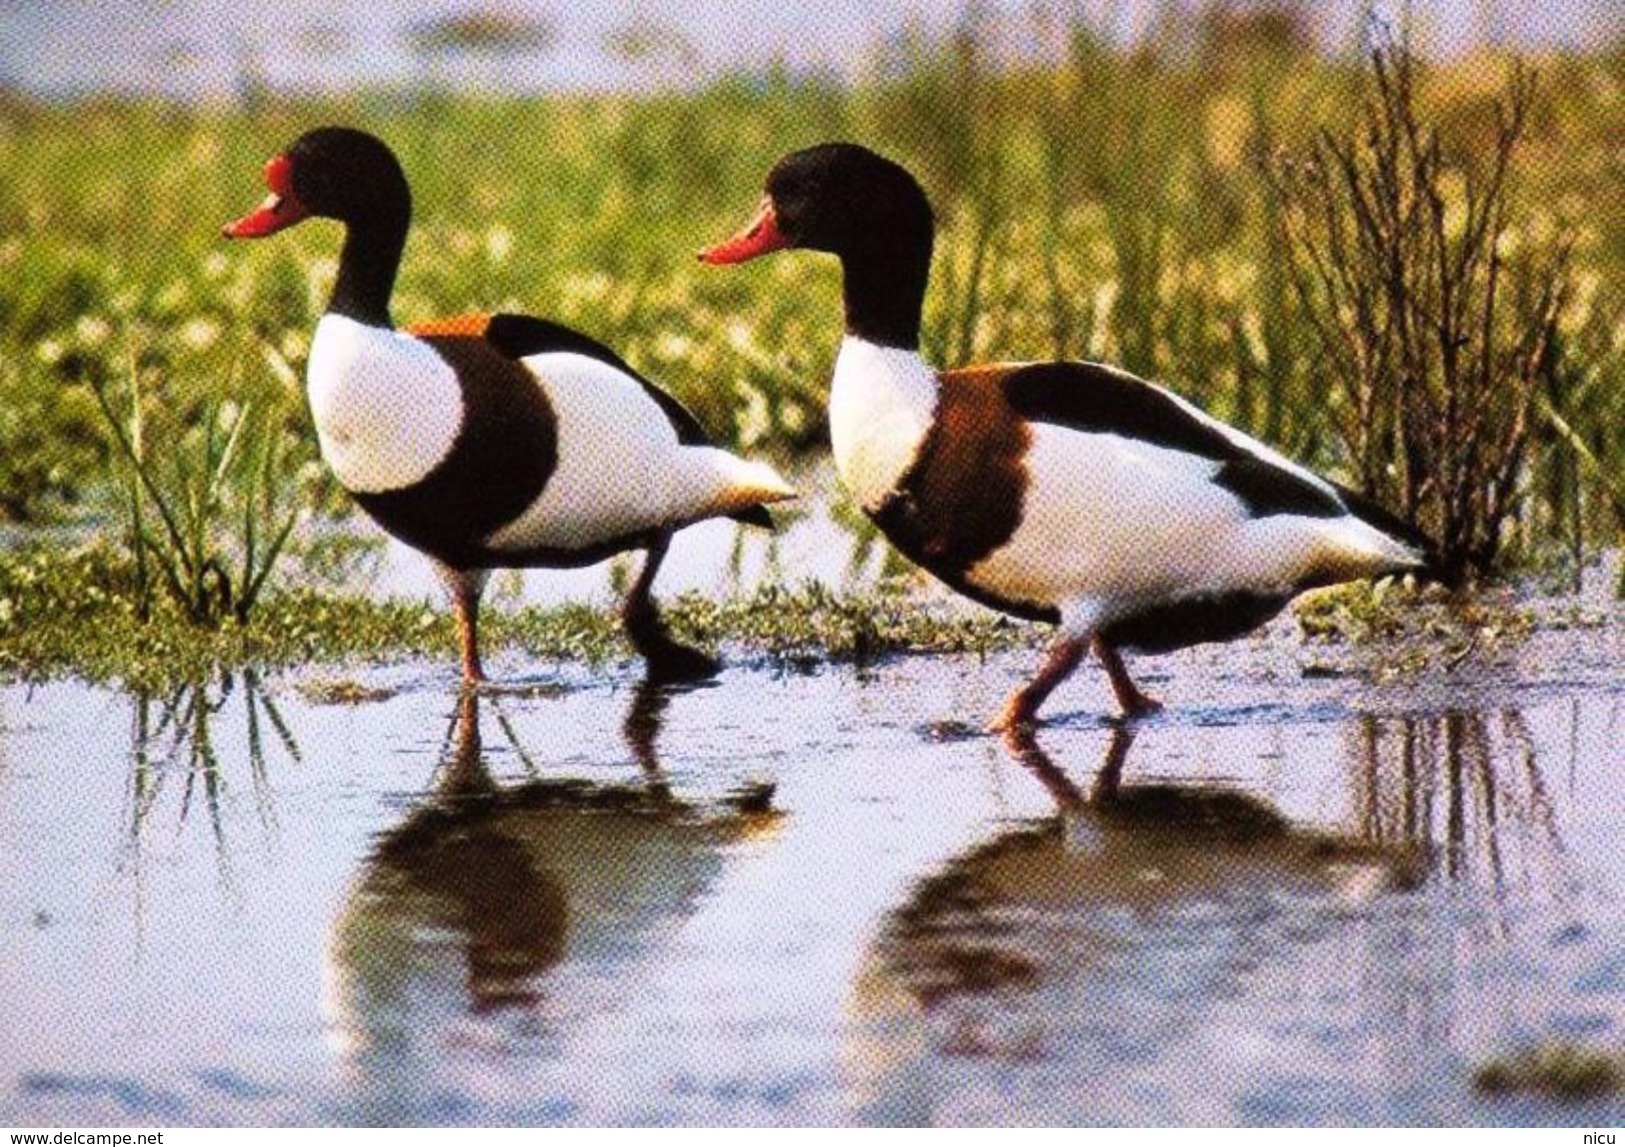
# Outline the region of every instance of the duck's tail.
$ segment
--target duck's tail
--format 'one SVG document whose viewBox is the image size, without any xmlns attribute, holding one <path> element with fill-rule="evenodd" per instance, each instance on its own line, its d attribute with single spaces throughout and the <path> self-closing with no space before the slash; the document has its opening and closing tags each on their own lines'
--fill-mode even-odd
<svg viewBox="0 0 1625 1147">
<path fill-rule="evenodd" d="M 695 517 L 725 516 L 744 523 L 771 529 L 774 523 L 765 505 L 796 497 L 796 492 L 771 466 L 741 458 L 719 448 L 692 446 L 684 450 L 691 462 L 676 479 L 684 488 L 674 492 L 679 503 L 693 507 Z"/>
<path fill-rule="evenodd" d="M 1411 572 L 1423 579 L 1448 583 L 1439 555 L 1439 547 L 1433 539 L 1416 527 L 1390 511 L 1369 496 L 1337 483 L 1333 483 L 1345 505 L 1356 518 L 1404 547 L 1408 557 L 1401 558 L 1396 553 L 1396 567 L 1389 572 Z"/>
</svg>

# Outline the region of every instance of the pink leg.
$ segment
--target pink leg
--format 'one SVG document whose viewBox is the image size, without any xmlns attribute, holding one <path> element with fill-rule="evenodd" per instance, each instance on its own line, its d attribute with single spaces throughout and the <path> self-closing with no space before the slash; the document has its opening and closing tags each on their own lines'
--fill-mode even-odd
<svg viewBox="0 0 1625 1147">
<path fill-rule="evenodd" d="M 1061 811 L 1077 811 L 1087 803 L 1083 795 L 1072 781 L 1038 744 L 1031 725 L 1024 725 L 1004 729 L 1002 735 L 1004 746 L 1013 759 L 1031 772 L 1049 792 Z"/>
<path fill-rule="evenodd" d="M 1009 730 L 1033 723 L 1039 708 L 1058 684 L 1075 670 L 1088 646 L 1088 639 L 1063 634 L 1053 644 L 1038 672 L 1027 684 L 1012 693 L 988 727 L 989 731 Z"/>
<path fill-rule="evenodd" d="M 462 682 L 465 687 L 482 684 L 486 679 L 481 662 L 478 643 L 478 615 L 481 596 L 489 572 L 482 570 L 454 570 L 436 563 L 436 569 L 450 597 L 458 628 Z"/>
<path fill-rule="evenodd" d="M 470 792 L 478 788 L 483 769 L 481 762 L 481 739 L 479 721 L 479 693 L 473 689 L 460 690 L 450 752 L 443 763 L 444 773 L 440 788 L 445 792 Z"/>
<path fill-rule="evenodd" d="M 1141 691 L 1131 678 L 1121 657 L 1116 650 L 1097 637 L 1092 642 L 1093 651 L 1107 672 L 1113 692 L 1123 715 L 1127 717 L 1139 717 L 1161 710 L 1162 704 Z"/>
<path fill-rule="evenodd" d="M 483 683 L 486 679 L 479 653 L 477 629 L 478 613 L 478 601 L 459 597 L 454 602 L 459 631 L 461 672 L 464 683 L 474 685 Z"/>
</svg>

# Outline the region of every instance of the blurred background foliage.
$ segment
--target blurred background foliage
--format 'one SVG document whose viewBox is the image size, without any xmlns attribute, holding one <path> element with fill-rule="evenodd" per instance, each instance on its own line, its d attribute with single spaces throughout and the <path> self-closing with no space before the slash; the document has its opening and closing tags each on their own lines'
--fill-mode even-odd
<svg viewBox="0 0 1625 1147">
<path fill-rule="evenodd" d="M 744 450 L 791 458 L 824 448 L 826 385 L 839 333 L 838 269 L 830 259 L 768 260 L 731 273 L 699 266 L 692 252 L 740 226 L 779 154 L 826 138 L 854 138 L 893 155 L 920 175 L 938 210 L 940 233 L 923 341 L 937 361 L 1082 357 L 1108 360 L 1167 383 L 1217 415 L 1352 484 L 1370 467 L 1337 433 L 1346 391 L 1334 384 L 1312 305 L 1296 287 L 1271 166 L 1357 136 L 1374 95 L 1368 39 L 1328 48 L 1296 5 L 1207 3 L 1128 43 L 1074 12 L 1038 5 L 1028 11 L 1025 53 L 1002 52 L 974 6 L 950 27 L 904 26 L 855 77 L 777 63 L 696 79 L 693 48 L 676 28 L 630 27 L 612 43 L 653 77 L 635 90 L 514 94 L 461 89 L 435 61 L 459 49 L 500 60 L 553 42 L 554 24 L 448 16 L 409 29 L 426 62 L 418 82 L 319 95 L 278 93 L 246 78 L 230 100 L 86 94 L 62 101 L 0 93 L 0 517 L 11 522 L 124 521 L 131 487 L 98 387 L 129 429 L 137 415 L 181 452 L 215 422 L 251 407 L 253 433 L 276 440 L 241 444 L 244 491 L 220 496 L 232 521 L 271 498 L 311 519 L 346 511 L 315 458 L 300 382 L 311 335 L 336 269 L 337 225 L 318 221 L 263 243 L 226 244 L 218 228 L 259 200 L 263 160 L 303 131 L 328 121 L 361 125 L 393 143 L 408 170 L 416 212 L 393 307 L 399 323 L 472 309 L 534 311 L 606 340 L 685 402 L 717 437 Z M 1416 64 L 1415 114 L 1442 142 L 1446 193 L 1497 148 L 1497 110 L 1517 66 L 1535 78 L 1506 185 L 1505 254 L 1567 250 L 1566 290 L 1534 384 L 1538 394 L 1497 564 L 1581 564 L 1589 551 L 1619 543 L 1625 518 L 1625 35 L 1581 47 L 1523 52 L 1485 45 Z"/>
</svg>

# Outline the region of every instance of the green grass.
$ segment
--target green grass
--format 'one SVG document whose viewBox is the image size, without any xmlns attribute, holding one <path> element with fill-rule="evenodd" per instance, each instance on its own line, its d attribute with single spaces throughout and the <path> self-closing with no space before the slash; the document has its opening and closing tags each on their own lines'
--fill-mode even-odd
<svg viewBox="0 0 1625 1147">
<path fill-rule="evenodd" d="M 232 615 L 200 624 L 176 597 L 157 597 L 144 618 L 135 562 L 122 546 L 96 541 L 0 550 L 0 681 L 69 675 L 144 690 L 166 690 L 226 673 L 311 666 L 350 683 L 349 666 L 424 658 L 443 663 L 451 680 L 458 646 L 451 612 L 438 601 L 377 600 L 316 581 L 270 591 L 245 622 Z M 788 587 L 773 584 L 718 599 L 691 592 L 662 601 L 673 634 L 737 661 L 759 661 L 787 671 L 809 671 L 828 664 L 862 666 L 907 653 L 981 656 L 1004 650 L 1038 650 L 1049 642 L 1053 629 L 919 595 L 911 578 L 882 577 L 874 588 L 836 591 L 813 580 Z M 1491 660 L 1538 629 L 1616 629 L 1618 616 L 1559 608 L 1565 598 L 1525 606 L 1508 594 L 1456 593 L 1387 580 L 1314 592 L 1298 601 L 1292 615 L 1303 641 L 1303 673 L 1350 675 L 1381 681 L 1451 673 L 1470 659 Z M 488 656 L 517 653 L 536 662 L 603 667 L 636 659 L 612 611 L 587 603 L 507 608 L 490 601 L 482 612 L 482 645 Z"/>
<path fill-rule="evenodd" d="M 282 589 L 268 595 L 245 623 L 230 615 L 202 625 L 173 597 L 156 598 L 147 617 L 141 615 L 135 563 L 123 549 L 97 543 L 0 552 L 0 677 L 29 679 L 67 674 L 142 689 L 162 689 L 208 678 L 220 671 L 424 657 L 455 665 L 456 633 L 449 609 L 423 602 L 381 601 L 323 588 Z M 988 613 L 965 615 L 930 608 L 892 588 L 844 596 L 811 582 L 790 590 L 774 586 L 721 601 L 689 593 L 664 603 L 666 616 L 677 637 L 796 670 L 834 661 L 861 665 L 892 654 L 921 651 L 982 653 L 1042 641 L 1045 631 Z M 586 604 L 504 610 L 487 606 L 482 619 L 482 643 L 488 654 L 509 648 L 537 660 L 602 665 L 634 656 L 612 613 Z"/>
<path fill-rule="evenodd" d="M 284 519 L 344 512 L 348 503 L 316 460 L 301 384 L 310 335 L 335 272 L 338 227 L 320 220 L 263 241 L 226 243 L 218 228 L 260 199 L 263 160 L 312 125 L 346 121 L 377 132 L 396 146 L 412 182 L 417 210 L 393 308 L 400 323 L 476 308 L 532 310 L 604 338 L 687 403 L 718 438 L 747 451 L 796 456 L 825 449 L 824 399 L 840 326 L 838 270 L 828 257 L 776 257 L 737 270 L 700 267 L 692 252 L 742 224 L 774 159 L 787 150 L 831 137 L 855 138 L 895 155 L 921 176 L 939 212 L 940 240 L 923 336 L 927 352 L 946 360 L 1088 356 L 1117 362 L 1165 381 L 1218 415 L 1346 481 L 1355 474 L 1334 433 L 1339 410 L 1309 325 L 1285 279 L 1260 163 L 1264 154 L 1302 154 L 1321 129 L 1346 137 L 1361 108 L 1362 62 L 1317 51 L 1289 25 L 1271 29 L 1219 8 L 1163 47 L 1116 48 L 1067 21 L 1034 24 L 1051 48 L 1044 63 L 1014 64 L 989 57 L 973 23 L 943 40 L 911 39 L 854 85 L 767 69 L 679 92 L 501 98 L 416 89 L 196 107 L 118 98 L 45 105 L 0 95 L 0 519 L 97 521 L 106 535 L 164 541 L 182 602 L 198 606 L 209 555 L 231 568 L 236 593 L 270 567 L 264 547 Z M 1534 414 L 1532 467 L 1521 482 L 1506 551 L 1512 563 L 1585 565 L 1586 554 L 1620 542 L 1625 511 L 1625 182 L 1617 178 L 1616 94 L 1625 80 L 1625 42 L 1532 59 L 1541 82 L 1514 170 L 1510 241 L 1528 252 L 1573 233 L 1575 289 L 1561 320 Z M 1512 60 L 1483 51 L 1424 69 L 1417 91 L 1421 113 L 1468 155 L 1491 144 L 1494 99 Z M 164 442 L 198 463 L 167 489 L 183 502 L 202 491 L 203 518 L 173 532 L 156 519 L 150 489 L 132 509 L 129 456 L 96 404 L 100 387 L 126 426 L 134 378 L 146 417 L 165 420 Z M 211 500 L 205 473 L 243 409 L 265 421 L 242 481 Z M 885 619 L 847 619 L 820 640 L 841 650 L 887 639 Z M 258 640 L 231 608 L 206 608 L 225 642 Z M 285 586 L 274 571 L 255 590 L 270 613 Z M 265 526 L 246 567 L 243 523 Z M 286 634 L 267 641 L 272 655 L 298 644 Z"/>
<path fill-rule="evenodd" d="M 692 251 L 738 227 L 756 200 L 765 171 L 783 151 L 831 136 L 857 138 L 895 154 L 927 182 L 943 226 L 924 342 L 945 359 L 1096 355 L 1157 377 L 1307 459 L 1338 471 L 1313 334 L 1293 309 L 1272 248 L 1270 206 L 1255 161 L 1264 148 L 1300 150 L 1320 128 L 1346 134 L 1360 105 L 1361 65 L 1290 44 L 1222 40 L 1239 33 L 1216 26 L 1198 52 L 1113 49 L 1073 25 L 1055 28 L 1056 62 L 1022 69 L 984 59 L 976 35 L 913 43 L 888 70 L 853 87 L 773 73 L 724 79 L 692 93 L 505 99 L 403 91 L 263 102 L 238 110 L 110 100 L 54 105 L 0 102 L 0 387 L 64 430 L 61 478 L 40 478 L 39 449 L 2 450 L 13 517 L 95 483 L 108 446 L 85 448 L 86 381 L 117 377 L 134 345 L 170 391 L 222 390 L 244 348 L 281 355 L 296 379 L 335 264 L 337 226 L 317 222 L 262 242 L 225 243 L 217 230 L 260 198 L 262 161 L 305 128 L 329 121 L 357 123 L 391 140 L 406 164 L 418 208 L 394 308 L 400 322 L 480 307 L 535 310 L 601 335 L 691 404 L 714 432 L 738 446 L 805 450 L 822 445 L 824 391 L 839 330 L 838 277 L 830 259 L 776 259 L 733 271 L 697 266 Z M 1526 148 L 1517 160 L 1518 244 L 1554 242 L 1559 221 L 1577 227 L 1580 288 L 1564 322 L 1572 375 L 1552 400 L 1607 475 L 1623 463 L 1625 196 L 1612 169 L 1607 96 L 1625 79 L 1625 51 L 1616 46 L 1533 61 L 1543 78 Z M 1466 151 L 1486 146 L 1506 57 L 1481 53 L 1426 71 L 1419 94 L 1423 112 Z"/>
<path fill-rule="evenodd" d="M 124 534 L 134 568 L 133 591 L 137 617 L 150 618 L 156 597 L 164 594 L 192 623 L 217 624 L 228 617 L 247 622 L 299 520 L 302 502 L 297 485 L 303 443 L 286 429 L 288 397 L 272 387 L 268 396 L 250 397 L 240 361 L 226 392 L 237 397 L 211 396 L 196 413 L 155 409 L 143 393 L 140 364 L 131 362 L 127 394 L 115 395 L 100 381 L 90 384 L 117 451 Z"/>
</svg>

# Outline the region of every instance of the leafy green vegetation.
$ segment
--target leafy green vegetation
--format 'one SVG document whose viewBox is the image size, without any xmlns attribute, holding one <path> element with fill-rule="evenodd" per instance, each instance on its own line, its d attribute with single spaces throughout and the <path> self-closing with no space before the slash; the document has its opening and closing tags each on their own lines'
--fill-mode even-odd
<svg viewBox="0 0 1625 1147">
<path fill-rule="evenodd" d="M 1048 62 L 1020 65 L 993 59 L 973 23 L 945 41 L 910 38 L 855 86 L 770 69 L 683 92 L 507 98 L 377 90 L 321 99 L 257 100 L 240 109 L 125 100 L 0 104 L 0 373 L 7 411 L 27 408 L 63 432 L 55 495 L 83 491 L 100 480 L 111 443 L 87 449 L 88 382 L 118 378 L 134 345 L 155 370 L 154 391 L 227 389 L 245 347 L 270 348 L 297 377 L 337 259 L 334 225 L 310 224 L 265 243 L 226 244 L 217 228 L 257 201 L 263 160 L 306 127 L 351 121 L 381 134 L 402 153 L 417 207 L 394 310 L 402 322 L 476 308 L 524 309 L 556 317 L 605 338 L 681 396 L 720 437 L 747 449 L 821 446 L 825 389 L 838 330 L 837 274 L 832 263 L 771 261 L 733 274 L 697 266 L 691 252 L 742 222 L 771 163 L 786 150 L 828 137 L 854 137 L 893 153 L 922 176 L 943 227 L 926 322 L 926 346 L 944 359 L 1090 355 L 1160 378 L 1287 451 L 1358 481 L 1368 460 L 1344 456 L 1335 431 L 1348 403 L 1331 389 L 1312 318 L 1297 307 L 1279 247 L 1279 211 L 1258 164 L 1265 155 L 1308 155 L 1316 138 L 1347 139 L 1372 84 L 1363 59 L 1324 56 L 1290 20 L 1274 28 L 1218 8 L 1193 32 L 1125 50 L 1100 40 L 1082 23 L 1039 22 Z M 1601 539 L 1614 508 L 1598 484 L 1624 461 L 1625 192 L 1611 167 L 1609 98 L 1625 80 L 1625 48 L 1618 44 L 1529 62 L 1538 79 L 1508 173 L 1507 252 L 1554 251 L 1572 235 L 1575 289 L 1559 320 L 1545 397 L 1598 464 L 1580 463 L 1581 519 Z M 1415 110 L 1465 165 L 1494 158 L 1497 98 L 1514 60 L 1486 52 L 1417 70 Z M 9 500 L 50 503 L 52 480 L 13 440 L 44 428 L 5 422 Z M 1532 536 L 1569 526 L 1546 462 L 1524 493 L 1520 526 Z M 1542 429 L 1548 453 L 1573 461 L 1571 435 Z"/>
<path fill-rule="evenodd" d="M 1577 616 L 1554 618 L 1520 604 L 1507 593 L 1451 594 L 1438 584 L 1418 585 L 1412 580 L 1387 578 L 1372 582 L 1356 582 L 1311 592 L 1295 601 L 1292 612 L 1300 633 L 1312 643 L 1357 647 L 1357 663 L 1378 680 L 1410 679 L 1428 670 L 1450 672 L 1473 656 L 1493 657 L 1503 645 L 1519 642 L 1542 624 L 1578 628 L 1606 624 L 1606 619 Z M 1307 675 L 1337 675 L 1343 672 L 1312 651 L 1303 669 Z"/>
<path fill-rule="evenodd" d="M 350 680 L 342 666 L 424 657 L 443 663 L 450 680 L 458 644 L 452 615 L 440 602 L 372 598 L 315 583 L 270 590 L 245 621 L 232 613 L 200 625 L 178 597 L 141 598 L 136 562 L 126 547 L 94 541 L 0 550 L 0 677 L 25 679 L 67 674 L 144 689 L 170 689 L 226 671 L 316 665 L 340 677 L 306 682 L 317 694 L 332 686 L 337 700 L 363 699 L 375 686 Z M 687 592 L 661 604 L 675 637 L 722 651 L 730 660 L 761 660 L 784 670 L 807 671 L 833 662 L 860 666 L 912 653 L 984 655 L 1007 649 L 1037 649 L 1050 641 L 1051 627 L 1016 622 L 999 614 L 920 597 L 911 578 L 882 577 L 874 588 L 837 592 L 814 580 L 789 587 L 771 584 L 720 599 Z M 1619 626 L 1619 618 L 1585 610 L 1522 606 L 1509 594 L 1456 594 L 1390 579 L 1313 592 L 1298 601 L 1291 614 L 1308 645 L 1303 657 L 1305 675 L 1351 675 L 1381 680 L 1452 671 L 1471 658 L 1492 659 L 1537 629 L 1598 629 Z M 492 601 L 482 615 L 482 638 L 487 655 L 516 651 L 539 662 L 602 665 L 635 658 L 612 611 L 587 602 L 507 608 Z"/>
</svg>

